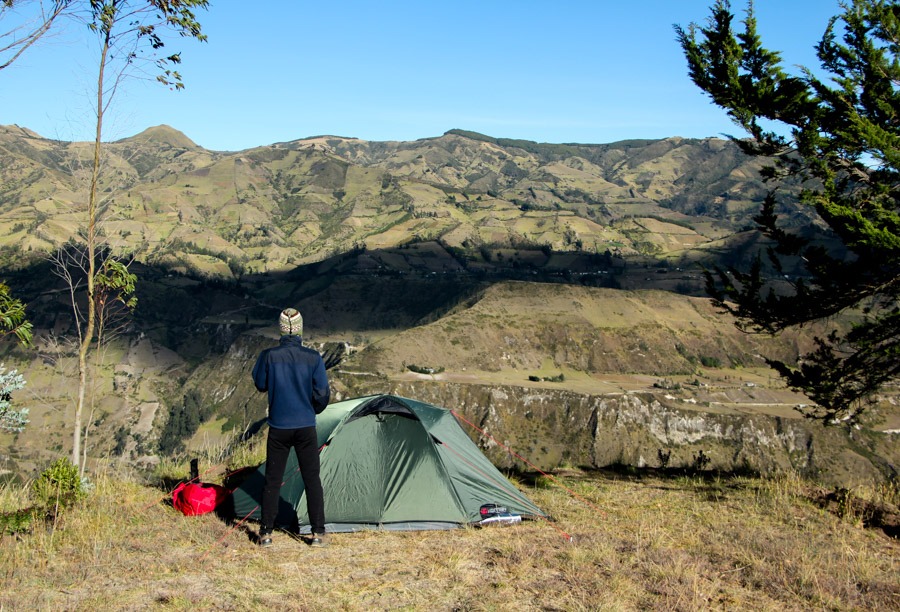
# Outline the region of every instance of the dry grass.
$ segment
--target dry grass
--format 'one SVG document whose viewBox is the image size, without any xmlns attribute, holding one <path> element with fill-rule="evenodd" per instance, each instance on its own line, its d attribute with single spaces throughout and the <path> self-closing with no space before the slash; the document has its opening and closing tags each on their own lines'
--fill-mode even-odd
<svg viewBox="0 0 900 612">
<path fill-rule="evenodd" d="M 558 478 L 581 499 L 542 478 L 523 489 L 556 519 L 509 527 L 438 532 L 334 534 L 328 549 L 313 549 L 287 534 L 277 533 L 274 547 L 263 551 L 253 544 L 252 528 L 234 529 L 215 516 L 185 517 L 164 503 L 165 491 L 107 475 L 98 475 L 92 496 L 49 528 L 18 537 L 5 536 L 0 542 L 0 609 L 325 609 L 533 610 L 734 609 L 775 610 L 887 610 L 900 608 L 900 542 L 820 509 L 808 500 L 809 486 L 791 477 L 771 480 L 631 477 L 568 470 Z M 8 488 L 0 493 L 4 508 L 19 492 Z"/>
</svg>

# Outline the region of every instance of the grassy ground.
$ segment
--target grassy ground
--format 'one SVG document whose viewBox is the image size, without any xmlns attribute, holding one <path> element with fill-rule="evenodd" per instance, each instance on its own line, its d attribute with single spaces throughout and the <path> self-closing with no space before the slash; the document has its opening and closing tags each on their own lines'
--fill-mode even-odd
<svg viewBox="0 0 900 612">
<path fill-rule="evenodd" d="M 571 470 L 521 486 L 530 497 L 555 518 L 554 522 L 527 522 L 517 526 L 435 532 L 333 534 L 329 549 L 313 549 L 286 533 L 277 533 L 274 547 L 263 550 L 254 545 L 255 526 L 235 528 L 213 515 L 186 518 L 168 505 L 166 491 L 107 474 L 96 475 L 92 494 L 53 524 L 30 533 L 0 538 L 0 609 L 284 609 L 587 610 L 631 610 L 635 609 L 900 610 L 900 543 L 878 530 L 863 528 L 863 515 L 845 503 L 839 517 L 810 500 L 818 495 L 812 486 L 790 477 L 767 480 L 744 478 L 632 476 Z M 9 487 L 0 491 L 0 511 L 22 502 L 23 490 Z"/>
</svg>

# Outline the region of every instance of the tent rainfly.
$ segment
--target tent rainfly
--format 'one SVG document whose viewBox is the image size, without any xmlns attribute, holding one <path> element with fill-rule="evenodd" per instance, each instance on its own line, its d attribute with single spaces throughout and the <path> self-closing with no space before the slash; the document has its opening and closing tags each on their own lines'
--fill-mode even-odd
<svg viewBox="0 0 900 612">
<path fill-rule="evenodd" d="M 321 476 L 325 494 L 326 529 L 330 532 L 348 532 L 369 529 L 406 530 L 445 529 L 480 523 L 497 514 L 528 518 L 548 516 L 524 496 L 483 454 L 467 435 L 449 410 L 406 398 L 389 395 L 374 395 L 330 404 L 318 417 L 317 426 L 320 448 Z M 309 532 L 304 486 L 297 466 L 295 454 L 290 453 L 275 526 L 303 533 Z M 259 507 L 264 481 L 264 463 L 232 493 L 236 517 L 260 518 Z"/>
</svg>

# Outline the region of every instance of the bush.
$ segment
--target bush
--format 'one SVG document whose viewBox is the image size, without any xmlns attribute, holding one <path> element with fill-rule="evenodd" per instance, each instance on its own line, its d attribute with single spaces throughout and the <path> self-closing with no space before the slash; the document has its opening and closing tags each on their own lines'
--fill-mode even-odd
<svg viewBox="0 0 900 612">
<path fill-rule="evenodd" d="M 26 424 L 29 422 L 27 418 L 28 412 L 28 408 L 17 409 L 13 409 L 11 405 L 11 392 L 24 388 L 25 381 L 22 375 L 18 374 L 17 370 L 6 371 L 0 365 L 0 431 L 15 432 L 20 432 L 24 430 Z"/>
<path fill-rule="evenodd" d="M 710 463 L 711 459 L 703 450 L 699 450 L 697 454 L 694 456 L 693 465 L 694 469 L 698 471 L 702 471 L 706 469 L 707 465 Z"/>
<path fill-rule="evenodd" d="M 658 457 L 661 469 L 667 469 L 671 458 L 671 450 L 664 450 L 660 448 L 657 452 Z"/>
<path fill-rule="evenodd" d="M 561 373 L 555 376 L 546 377 L 542 377 L 535 375 L 529 375 L 528 378 L 529 381 L 537 382 L 541 381 L 550 382 L 565 382 L 565 377 L 563 373 Z"/>
<path fill-rule="evenodd" d="M 39 519 L 38 511 L 35 507 L 31 507 L 7 513 L 0 513 L 0 535 L 9 534 L 17 534 L 30 532 L 34 523 Z"/>
<path fill-rule="evenodd" d="M 70 507 L 87 495 L 77 467 L 66 457 L 59 459 L 46 469 L 32 485 L 32 492 L 37 505 L 47 509 L 48 515 L 56 515 L 61 509 Z"/>
<path fill-rule="evenodd" d="M 66 509 L 71 507 L 86 496 L 89 488 L 79 474 L 78 468 L 67 458 L 60 458 L 40 474 L 31 486 L 32 505 L 8 512 L 0 513 L 0 535 L 28 533 L 45 521 L 52 522 Z"/>
<path fill-rule="evenodd" d="M 32 492 L 37 503 L 42 506 L 48 507 L 53 506 L 68 507 L 84 497 L 85 493 L 77 467 L 67 458 L 63 457 L 54 462 L 51 466 L 42 472 L 40 476 L 32 485 Z"/>
<path fill-rule="evenodd" d="M 703 367 L 712 368 L 717 368 L 721 367 L 721 362 L 718 358 L 710 356 L 701 356 L 700 361 Z"/>
</svg>

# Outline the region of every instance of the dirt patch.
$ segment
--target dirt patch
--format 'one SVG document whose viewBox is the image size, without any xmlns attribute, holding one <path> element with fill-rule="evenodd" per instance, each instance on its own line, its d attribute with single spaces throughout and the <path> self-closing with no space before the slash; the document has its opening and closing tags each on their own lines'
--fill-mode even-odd
<svg viewBox="0 0 900 612">
<path fill-rule="evenodd" d="M 157 412 L 160 406 L 159 402 L 142 402 L 138 408 L 140 415 L 138 422 L 133 428 L 132 431 L 136 433 L 146 434 L 152 431 L 152 426 Z"/>
<path fill-rule="evenodd" d="M 127 359 L 127 364 L 137 370 L 158 369 L 165 369 L 183 364 L 183 360 L 178 354 L 171 350 L 155 344 L 148 338 L 143 338 L 129 348 Z"/>
</svg>

